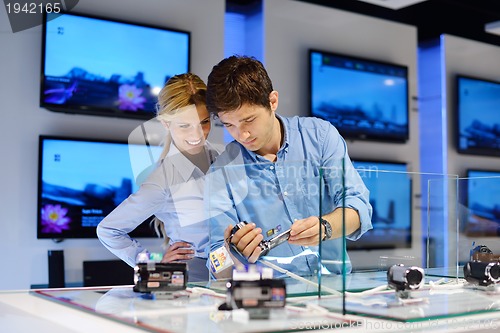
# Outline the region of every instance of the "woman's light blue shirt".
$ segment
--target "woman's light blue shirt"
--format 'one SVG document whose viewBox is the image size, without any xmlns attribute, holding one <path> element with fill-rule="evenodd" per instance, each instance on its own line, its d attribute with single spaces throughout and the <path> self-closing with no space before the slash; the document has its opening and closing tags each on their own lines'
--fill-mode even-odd
<svg viewBox="0 0 500 333">
<path fill-rule="evenodd" d="M 205 174 L 180 152 L 172 142 L 167 155 L 140 186 L 137 192 L 132 194 L 101 221 L 97 228 L 97 233 L 101 243 L 114 254 L 134 267 L 137 254 L 146 250 L 137 239 L 131 238 L 128 234 L 149 217 L 154 215 L 163 222 L 170 244 L 181 241 L 187 242 L 193 245 L 197 257 L 206 258 L 205 248 L 209 242 L 209 232 L 203 202 Z M 210 164 L 219 153 L 214 147 L 207 142 L 206 151 Z"/>
</svg>

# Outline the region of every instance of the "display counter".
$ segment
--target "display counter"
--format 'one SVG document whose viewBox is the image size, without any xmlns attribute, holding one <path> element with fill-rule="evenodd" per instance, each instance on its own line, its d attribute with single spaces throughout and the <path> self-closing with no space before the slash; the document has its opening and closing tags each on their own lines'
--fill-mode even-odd
<svg viewBox="0 0 500 333">
<path fill-rule="evenodd" d="M 439 280 L 429 279 L 424 287 L 413 296 L 414 301 L 403 305 L 394 306 L 395 291 L 384 288 L 383 278 L 380 272 L 352 273 L 350 283 L 356 288 L 369 280 L 378 283 L 380 287 L 362 292 L 349 292 L 339 295 L 328 293 L 328 287 L 319 298 L 311 284 L 289 283 L 286 307 L 267 311 L 255 310 L 248 311 L 244 310 L 227 311 L 217 310 L 225 301 L 224 281 L 191 284 L 186 291 L 168 295 L 161 295 L 155 298 L 148 294 L 134 292 L 131 286 L 51 289 L 39 289 L 24 291 L 5 291 L 0 293 L 0 304 L 2 331 L 11 332 L 27 332 L 31 331 L 56 333 L 63 332 L 102 332 L 106 331 L 135 332 L 147 331 L 154 332 L 277 332 L 329 330 L 352 332 L 381 331 L 406 332 L 495 332 L 500 326 L 500 296 L 490 291 L 465 288 L 458 283 L 452 288 L 432 288 L 431 280 L 438 284 Z M 331 281 L 323 281 L 324 286 L 336 287 L 333 276 Z M 343 315 L 342 303 L 347 305 L 348 313 Z M 437 313 L 446 315 L 433 315 L 433 311 L 438 308 Z M 445 308 L 453 311 L 443 312 Z M 441 302 L 436 302 L 436 296 Z"/>
</svg>

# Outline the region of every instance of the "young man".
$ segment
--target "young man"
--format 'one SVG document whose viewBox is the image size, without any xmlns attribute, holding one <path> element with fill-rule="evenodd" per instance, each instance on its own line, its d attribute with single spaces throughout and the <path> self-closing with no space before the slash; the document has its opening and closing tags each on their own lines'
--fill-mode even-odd
<svg viewBox="0 0 500 333">
<path fill-rule="evenodd" d="M 314 255 L 315 246 L 322 242 L 322 258 L 342 260 L 345 249 L 342 241 L 343 229 L 342 222 L 345 217 L 345 234 L 354 241 L 371 228 L 371 208 L 368 198 L 369 193 L 349 159 L 345 142 L 336 129 L 328 122 L 313 117 L 282 117 L 277 114 L 279 96 L 262 64 L 254 58 L 231 56 L 213 67 L 208 79 L 207 90 L 207 109 L 218 118 L 235 140 L 226 147 L 226 151 L 217 159 L 207 180 L 206 195 L 210 217 L 211 249 L 219 248 L 227 239 L 251 264 L 259 259 L 262 249 L 259 245 L 261 241 L 291 228 L 289 241 L 271 250 L 268 255 L 277 258 L 291 258 L 287 263 L 293 262 L 292 269 L 301 274 L 311 274 L 317 270 L 317 255 Z M 229 238 L 234 225 L 243 220 L 249 223 Z M 334 265 L 330 270 L 341 272 L 341 265 Z M 320 206 L 322 210 L 320 219 L 319 214 Z"/>
</svg>

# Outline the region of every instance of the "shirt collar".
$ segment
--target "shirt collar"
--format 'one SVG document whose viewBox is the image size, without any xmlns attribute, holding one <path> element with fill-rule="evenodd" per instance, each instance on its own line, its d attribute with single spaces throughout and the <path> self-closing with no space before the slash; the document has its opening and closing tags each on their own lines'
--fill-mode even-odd
<svg viewBox="0 0 500 333">
<path fill-rule="evenodd" d="M 282 126 L 283 130 L 283 143 L 278 152 L 278 154 L 282 151 L 284 150 L 286 152 L 288 151 L 289 141 L 289 127 L 288 129 L 287 124 L 284 119 L 284 118 L 279 115 L 275 113 L 275 114 L 277 118 L 280 122 Z"/>
<path fill-rule="evenodd" d="M 173 142 L 171 142 L 169 150 L 165 158 L 166 158 L 180 174 L 184 181 L 188 181 L 191 177 L 196 167 L 191 161 L 180 152 Z"/>
<path fill-rule="evenodd" d="M 283 151 L 286 153 L 288 150 L 289 143 L 288 138 L 288 129 L 286 125 L 286 123 L 282 117 L 276 113 L 274 114 L 282 126 L 283 130 L 283 143 L 277 153 L 277 157 L 278 159 L 283 155 Z M 246 151 L 253 162 L 266 162 L 268 163 L 269 161 L 260 155 L 254 152 L 247 149 L 242 145 L 238 143 L 244 151 Z"/>
</svg>

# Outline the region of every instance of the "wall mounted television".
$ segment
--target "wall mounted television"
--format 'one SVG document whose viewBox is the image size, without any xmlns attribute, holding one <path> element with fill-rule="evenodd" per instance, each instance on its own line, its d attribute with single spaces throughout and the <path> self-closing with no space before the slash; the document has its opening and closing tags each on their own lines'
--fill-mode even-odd
<svg viewBox="0 0 500 333">
<path fill-rule="evenodd" d="M 493 156 L 500 156 L 500 82 L 497 82 L 465 76 L 457 75 L 456 80 L 457 112 L 457 135 L 458 133 L 457 143 L 458 153 Z"/>
<path fill-rule="evenodd" d="M 467 216 L 464 231 L 467 236 L 472 237 L 500 237 L 500 171 L 491 171 L 472 169 L 467 170 L 467 185 L 466 198 Z"/>
<path fill-rule="evenodd" d="M 69 113 L 130 118 L 149 119 L 155 115 L 157 94 L 167 80 L 174 75 L 187 72 L 190 68 L 190 32 L 119 21 L 72 13 L 58 14 L 44 14 L 42 41 L 42 55 L 40 105 L 49 110 Z"/>
<path fill-rule="evenodd" d="M 332 123 L 344 138 L 404 143 L 409 137 L 408 85 L 408 68 L 404 66 L 344 55 L 315 50 L 309 50 L 309 85 L 310 115 L 324 119 Z"/>
<path fill-rule="evenodd" d="M 412 242 L 412 219 L 411 215 L 412 195 L 412 183 L 405 163 L 357 160 L 353 160 L 353 165 L 357 170 L 370 192 L 370 202 L 373 208 L 373 212 L 372 219 L 373 229 L 365 233 L 361 238 L 356 241 L 348 241 L 347 246 L 348 250 L 369 250 L 382 249 L 411 248 Z"/>
<path fill-rule="evenodd" d="M 139 188 L 134 180 L 138 172 L 134 172 L 129 151 L 144 148 L 143 144 L 130 146 L 125 142 L 62 137 L 40 135 L 39 140 L 37 239 L 38 238 L 60 239 L 77 238 L 96 238 L 96 225 L 119 204 Z M 130 235 L 134 237 L 157 237 L 148 219 L 133 231 Z M 161 152 L 161 146 L 149 146 L 156 160 Z M 143 169 L 150 165 L 146 159 Z"/>
</svg>

